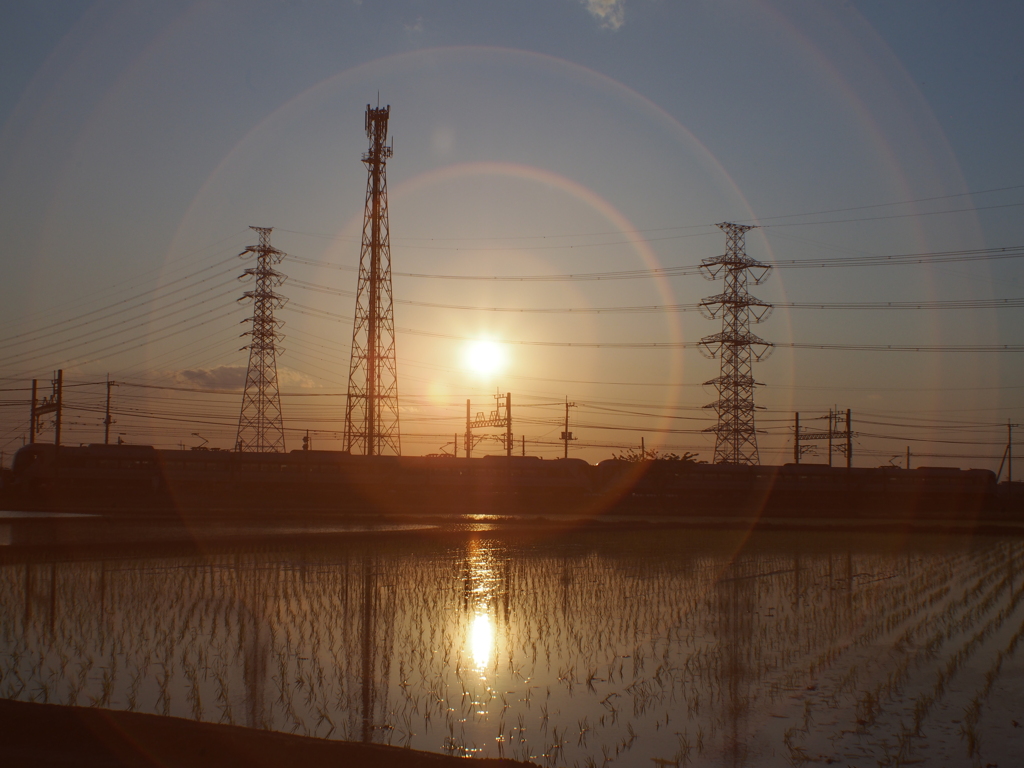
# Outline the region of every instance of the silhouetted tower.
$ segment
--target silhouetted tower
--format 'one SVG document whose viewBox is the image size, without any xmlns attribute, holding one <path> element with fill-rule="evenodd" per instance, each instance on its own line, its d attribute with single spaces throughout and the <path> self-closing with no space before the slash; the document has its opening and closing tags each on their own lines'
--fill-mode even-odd
<svg viewBox="0 0 1024 768">
<path fill-rule="evenodd" d="M 286 299 L 273 291 L 285 281 L 285 276 L 273 268 L 284 259 L 284 253 L 270 245 L 270 234 L 273 228 L 249 227 L 259 234 L 259 244 L 248 247 L 240 256 L 256 255 L 256 266 L 245 269 L 240 280 L 255 278 L 255 288 L 244 293 L 240 301 L 250 298 L 253 302 L 252 329 L 245 334 L 251 337 L 251 343 L 241 349 L 248 349 L 250 354 L 236 441 L 236 450 L 243 452 L 285 452 L 285 444 L 276 363 L 276 342 L 284 338 L 279 330 L 283 323 L 274 319 L 273 310 L 283 306 Z"/>
<path fill-rule="evenodd" d="M 392 147 L 386 144 L 386 140 L 390 107 L 374 108 L 367 104 L 365 125 L 370 147 L 362 159 L 368 170 L 368 177 L 352 343 L 346 414 L 346 450 L 370 455 L 378 455 L 388 452 L 401 455 L 400 437 L 387 197 L 386 162 L 392 155 Z"/>
<path fill-rule="evenodd" d="M 722 318 L 722 332 L 702 338 L 700 344 L 707 356 L 721 359 L 720 376 L 705 383 L 715 385 L 719 395 L 718 400 L 704 407 L 716 410 L 718 423 L 704 431 L 716 433 L 715 463 L 755 465 L 759 463 L 754 414 L 754 389 L 757 384 L 752 375 L 752 363 L 766 358 L 773 346 L 750 332 L 750 324 L 760 322 L 767 318 L 773 306 L 750 295 L 747 291 L 748 279 L 760 285 L 767 277 L 771 267 L 745 255 L 745 234 L 752 226 L 721 222 L 717 226 L 727 234 L 726 254 L 702 260 L 701 270 L 708 279 L 724 278 L 724 293 L 703 299 L 700 305 L 702 312 L 710 319 Z"/>
</svg>

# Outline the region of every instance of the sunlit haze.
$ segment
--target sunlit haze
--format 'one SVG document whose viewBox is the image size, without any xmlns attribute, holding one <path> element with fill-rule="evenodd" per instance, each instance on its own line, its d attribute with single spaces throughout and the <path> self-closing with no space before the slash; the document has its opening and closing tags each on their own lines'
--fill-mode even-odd
<svg viewBox="0 0 1024 768">
<path fill-rule="evenodd" d="M 751 223 L 746 254 L 775 268 L 750 292 L 776 309 L 751 331 L 776 346 L 755 368 L 758 440 L 763 464 L 792 461 L 795 412 L 808 430 L 821 429 L 830 409 L 852 412 L 855 466 L 926 465 L 999 468 L 1008 422 L 1024 419 L 1024 276 L 1024 153 L 1021 149 L 1024 5 L 1005 3 L 777 2 L 687 3 L 640 0 L 423 3 L 7 2 L 0 51 L 0 197 L 5 273 L 0 283 L 0 444 L 5 464 L 27 438 L 31 380 L 49 395 L 52 372 L 62 368 L 68 387 L 64 442 L 101 442 L 109 375 L 114 439 L 163 447 L 234 447 L 247 361 L 246 261 L 236 256 L 256 240 L 249 226 L 273 227 L 272 244 L 283 251 L 278 372 L 287 448 L 342 449 L 366 184 L 366 104 L 391 105 L 387 180 L 402 453 L 451 453 L 465 431 L 467 398 L 473 414 L 492 411 L 494 392 L 511 393 L 515 451 L 548 458 L 568 455 L 596 462 L 638 445 L 713 459 L 717 360 L 702 356 L 699 341 L 723 329 L 698 306 L 725 289 L 696 268 L 726 248 L 719 222 Z M 826 462 L 824 442 L 805 461 Z M 568 414 L 571 446 L 559 440 Z"/>
</svg>

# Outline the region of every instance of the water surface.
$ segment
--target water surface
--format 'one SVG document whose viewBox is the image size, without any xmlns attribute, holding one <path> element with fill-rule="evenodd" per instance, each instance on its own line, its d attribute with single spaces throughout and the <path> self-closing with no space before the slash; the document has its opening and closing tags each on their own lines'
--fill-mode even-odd
<svg viewBox="0 0 1024 768">
<path fill-rule="evenodd" d="M 1024 714 L 1024 604 L 1020 540 L 917 535 L 665 530 L 558 533 L 409 531 L 326 543 L 321 547 L 260 544 L 175 555 L 126 551 L 110 560 L 39 554 L 0 566 L 0 697 L 134 710 L 339 739 L 374 741 L 460 755 L 508 756 L 550 765 L 790 765 L 813 761 L 872 767 L 924 759 L 928 764 L 1011 764 L 1024 745 L 1014 712 Z"/>
</svg>

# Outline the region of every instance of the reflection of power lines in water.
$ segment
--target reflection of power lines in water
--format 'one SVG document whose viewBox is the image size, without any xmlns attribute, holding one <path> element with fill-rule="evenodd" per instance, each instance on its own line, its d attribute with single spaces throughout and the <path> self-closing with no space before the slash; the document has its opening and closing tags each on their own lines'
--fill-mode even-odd
<svg viewBox="0 0 1024 768">
<path fill-rule="evenodd" d="M 513 757 L 537 756 L 557 743 L 560 762 L 584 762 L 610 754 L 673 759 L 680 753 L 719 764 L 742 761 L 741 732 L 767 739 L 785 755 L 777 729 L 764 729 L 769 713 L 788 706 L 791 691 L 819 685 L 822 698 L 835 697 L 831 718 L 853 711 L 865 690 L 884 704 L 886 681 L 933 670 L 934 664 L 916 665 L 916 654 L 936 637 L 981 631 L 998 638 L 997 625 L 1020 589 L 1012 565 L 1021 547 L 994 539 L 962 549 L 920 543 L 894 557 L 881 553 L 870 536 L 819 536 L 806 546 L 776 537 L 717 532 L 618 531 L 612 536 L 576 533 L 561 539 L 520 541 L 492 535 L 342 542 L 304 554 L 282 550 L 156 557 L 127 551 L 117 561 L 7 563 L 0 574 L 0 696 L 125 708 L 354 740 L 364 739 L 467 754 L 485 742 Z M 887 655 L 869 652 L 905 636 Z M 661 726 L 668 714 L 681 738 Z M 798 731 L 804 711 L 787 714 Z M 790 734 L 796 743 L 815 732 Z"/>
<path fill-rule="evenodd" d="M 383 561 L 374 556 L 364 555 L 361 559 L 360 649 L 361 671 L 360 689 L 361 701 L 361 737 L 363 742 L 368 743 L 375 741 L 375 730 L 386 727 L 388 715 L 389 687 L 395 606 L 395 584 L 390 573 L 385 569 Z"/>
<path fill-rule="evenodd" d="M 340 702 L 347 702 L 357 719 L 346 732 L 353 740 L 362 736 L 361 712 L 377 725 L 386 717 L 392 605 L 377 571 L 370 571 L 373 625 L 367 627 L 372 640 L 373 667 L 368 672 L 360 663 L 366 633 L 361 625 L 359 609 L 367 588 L 363 570 L 356 564 L 331 569 L 328 578 L 321 563 L 301 561 L 267 562 L 248 554 L 206 560 L 168 560 L 9 566 L 1 568 L 4 605 L 24 605 L 15 629 L 5 611 L 5 629 L 18 639 L 19 653 L 59 663 L 58 653 L 79 657 L 75 669 L 63 669 L 41 688 L 51 701 L 109 706 L 116 701 L 127 702 L 127 708 L 266 728 L 310 730 L 299 694 L 313 690 L 329 671 L 335 680 L 334 699 L 311 700 L 325 713 L 333 712 Z M 332 621 L 313 628 L 309 611 L 320 611 Z M 374 708 L 367 712 L 359 706 L 367 689 Z M 17 698 L 17 686 L 4 693 Z M 118 660 L 127 653 L 127 664 Z"/>
</svg>

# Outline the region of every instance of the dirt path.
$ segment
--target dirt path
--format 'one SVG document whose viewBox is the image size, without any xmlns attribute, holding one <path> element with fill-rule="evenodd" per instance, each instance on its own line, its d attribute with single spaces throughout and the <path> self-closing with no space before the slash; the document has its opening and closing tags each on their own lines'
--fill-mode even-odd
<svg viewBox="0 0 1024 768">
<path fill-rule="evenodd" d="M 38 766 L 42 768 L 211 768 L 256 768 L 292 765 L 309 768 L 346 766 L 352 768 L 444 768 L 466 765 L 466 759 L 395 747 L 325 740 L 154 715 L 13 701 L 0 699 L 0 764 L 11 766 Z M 481 759 L 472 761 L 481 768 L 516 768 L 532 764 L 505 759 Z"/>
</svg>

